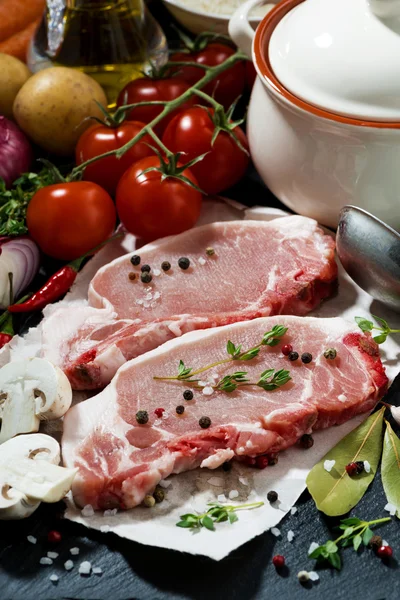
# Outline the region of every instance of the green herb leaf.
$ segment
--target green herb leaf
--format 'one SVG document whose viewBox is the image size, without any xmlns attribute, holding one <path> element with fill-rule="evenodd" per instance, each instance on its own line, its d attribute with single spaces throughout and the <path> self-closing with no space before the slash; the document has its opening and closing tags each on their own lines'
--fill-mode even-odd
<svg viewBox="0 0 400 600">
<path fill-rule="evenodd" d="M 344 531 L 344 536 L 348 537 L 349 536 L 353 533 L 354 527 L 353 527 L 349 526 L 351 527 L 346 527 L 346 529 Z"/>
<path fill-rule="evenodd" d="M 362 539 L 364 546 L 368 546 L 368 545 L 374 534 L 372 530 L 368 527 L 367 527 L 364 532 L 362 538 Z"/>
<path fill-rule="evenodd" d="M 325 547 L 323 546 L 319 546 L 319 547 L 314 549 L 308 556 L 312 559 L 317 559 L 324 555 L 323 554 Z"/>
<path fill-rule="evenodd" d="M 342 529 L 346 529 L 347 526 L 358 526 L 362 524 L 362 522 L 359 518 L 353 517 L 349 517 L 351 518 L 342 519 L 341 522 L 340 528 Z"/>
<path fill-rule="evenodd" d="M 373 339 L 377 344 L 381 344 L 385 342 L 387 339 L 387 334 L 385 333 L 383 333 L 379 335 L 373 337 Z"/>
<path fill-rule="evenodd" d="M 193 526 L 194 525 L 190 522 L 186 520 L 182 520 L 177 523 L 176 522 L 176 526 L 183 528 L 192 528 Z"/>
<path fill-rule="evenodd" d="M 228 355 L 232 356 L 232 358 L 235 354 L 236 350 L 236 346 L 229 340 L 227 343 L 227 351 Z"/>
<path fill-rule="evenodd" d="M 271 331 L 265 333 L 262 340 L 262 345 L 275 346 L 279 343 L 281 339 L 289 329 L 281 325 L 275 325 Z"/>
<path fill-rule="evenodd" d="M 394 432 L 389 422 L 386 422 L 386 431 L 384 439 L 381 473 L 382 483 L 388 502 L 392 504 L 396 507 L 396 516 L 400 519 L 400 440 Z"/>
<path fill-rule="evenodd" d="M 327 559 L 332 566 L 338 570 L 342 569 L 341 568 L 341 560 L 340 556 L 338 552 L 337 552 L 329 555 L 328 559 Z"/>
<path fill-rule="evenodd" d="M 215 531 L 215 529 L 213 521 L 210 516 L 209 518 L 207 515 L 202 518 L 201 523 L 204 527 L 211 531 Z"/>
<path fill-rule="evenodd" d="M 334 541 L 330 540 L 328 540 L 325 545 L 325 547 L 328 553 L 330 554 L 335 553 L 338 551 L 338 547 Z"/>
<path fill-rule="evenodd" d="M 371 331 L 375 327 L 374 326 L 373 322 L 361 317 L 355 317 L 355 320 L 360 329 L 365 332 L 367 331 Z"/>
<path fill-rule="evenodd" d="M 353 539 L 353 546 L 355 551 L 359 551 L 358 550 L 362 542 L 362 538 L 360 534 L 357 534 Z"/>
<path fill-rule="evenodd" d="M 391 329 L 386 320 L 376 316 L 377 315 L 372 315 L 375 320 L 380 324 L 385 331 L 390 331 Z"/>
<path fill-rule="evenodd" d="M 243 353 L 236 357 L 240 360 L 245 361 L 246 361 L 254 359 L 259 354 L 260 350 L 260 348 L 253 348 Z"/>
<path fill-rule="evenodd" d="M 228 514 L 229 522 L 232 524 L 238 520 L 238 517 L 236 513 L 234 512 L 229 512 Z"/>
<path fill-rule="evenodd" d="M 380 460 L 383 434 L 383 418 L 385 407 L 372 415 L 363 423 L 345 437 L 316 464 L 310 472 L 306 480 L 307 486 L 319 510 L 330 516 L 338 516 L 346 513 L 357 504 L 363 496 L 374 477 Z M 350 477 L 347 473 L 345 468 L 350 462 L 368 460 L 371 466 L 370 473 L 363 472 L 361 475 Z M 324 468 L 324 460 L 335 460 L 335 466 L 329 474 Z M 351 526 L 353 522 L 347 522 L 346 525 Z"/>
<path fill-rule="evenodd" d="M 186 368 L 183 361 L 181 360 L 179 361 L 178 372 L 178 379 L 183 379 L 187 378 L 190 374 L 192 370 L 191 368 Z"/>
</svg>

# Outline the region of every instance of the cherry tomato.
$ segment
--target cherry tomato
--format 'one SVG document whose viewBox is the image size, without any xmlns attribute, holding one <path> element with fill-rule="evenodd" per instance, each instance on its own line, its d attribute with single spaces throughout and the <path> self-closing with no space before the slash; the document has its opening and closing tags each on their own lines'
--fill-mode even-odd
<svg viewBox="0 0 400 600">
<path fill-rule="evenodd" d="M 137 79 L 127 84 L 119 95 L 117 102 L 118 106 L 142 102 L 153 101 L 170 101 L 175 99 L 182 95 L 190 86 L 189 84 L 180 79 L 174 77 L 163 79 L 153 79 L 145 77 Z M 162 112 L 163 106 L 149 106 L 151 105 L 131 109 L 128 114 L 128 119 L 149 123 Z M 193 105 L 199 101 L 193 96 L 185 103 L 162 120 L 154 129 L 160 136 L 172 118 L 182 110 Z"/>
<path fill-rule="evenodd" d="M 246 73 L 246 85 L 248 90 L 251 91 L 255 82 L 256 76 L 257 78 L 257 73 L 255 68 L 252 62 L 248 61 L 247 60 L 245 65 Z"/>
<path fill-rule="evenodd" d="M 113 201 L 109 194 L 95 183 L 82 181 L 62 183 L 48 186 L 37 191 L 29 203 L 27 211 L 27 226 L 31 236 L 45 254 L 61 260 L 72 260 L 81 256 L 108 238 L 114 231 L 116 219 L 116 213 Z"/>
<path fill-rule="evenodd" d="M 227 109 L 243 92 L 245 84 L 245 66 L 243 62 L 239 62 L 223 73 L 208 84 L 203 89 L 204 92 L 214 97 L 216 101 L 221 103 Z M 197 52 L 189 53 L 176 53 L 172 55 L 171 62 L 177 61 L 192 62 L 209 66 L 215 66 L 220 64 L 236 52 L 234 49 L 226 45 L 219 43 L 210 43 L 206 48 Z M 174 73 L 174 76 L 184 80 L 192 86 L 204 76 L 205 71 L 199 67 L 177 67 L 178 71 Z"/>
<path fill-rule="evenodd" d="M 143 173 L 148 167 L 160 167 L 160 161 L 158 157 L 148 157 L 137 162 L 125 172 L 117 188 L 116 202 L 119 218 L 128 231 L 148 242 L 158 238 L 180 233 L 192 227 L 196 222 L 200 214 L 202 199 L 202 195 L 188 184 L 178 179 L 171 177 L 161 180 L 161 173 L 155 170 Z M 188 168 L 182 174 L 196 184 L 196 180 Z"/>
<path fill-rule="evenodd" d="M 98 123 L 86 130 L 79 139 L 76 149 L 76 161 L 78 165 L 92 158 L 112 150 L 119 149 L 140 132 L 145 124 L 137 121 L 127 121 L 115 128 L 110 127 Z M 95 182 L 106 190 L 113 196 L 119 180 L 127 169 L 136 161 L 155 154 L 148 145 L 154 143 L 147 133 L 140 142 L 136 144 L 118 160 L 114 155 L 95 162 L 86 167 L 84 174 L 84 180 Z"/>
<path fill-rule="evenodd" d="M 218 193 L 233 185 L 243 177 L 249 163 L 249 156 L 239 148 L 234 139 L 225 130 L 219 133 L 213 145 L 211 143 L 215 127 L 209 113 L 213 114 L 213 110 L 196 107 L 184 111 L 174 118 L 167 128 L 162 139 L 167 148 L 173 152 L 184 152 L 185 163 L 202 154 L 208 152 L 207 156 L 200 162 L 190 168 L 197 180 L 200 188 L 205 192 L 212 194 Z M 235 127 L 234 133 L 244 148 L 248 150 L 247 138 L 240 127 Z"/>
</svg>

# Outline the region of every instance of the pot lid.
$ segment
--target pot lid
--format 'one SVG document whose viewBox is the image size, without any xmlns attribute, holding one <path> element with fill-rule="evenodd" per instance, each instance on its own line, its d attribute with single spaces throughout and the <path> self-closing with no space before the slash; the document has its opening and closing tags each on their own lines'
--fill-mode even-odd
<svg viewBox="0 0 400 600">
<path fill-rule="evenodd" d="M 275 75 L 290 92 L 305 101 L 332 112 L 346 116 L 376 121 L 400 121 L 400 0 L 305 0 L 285 15 L 275 28 L 269 43 L 269 60 Z"/>
</svg>

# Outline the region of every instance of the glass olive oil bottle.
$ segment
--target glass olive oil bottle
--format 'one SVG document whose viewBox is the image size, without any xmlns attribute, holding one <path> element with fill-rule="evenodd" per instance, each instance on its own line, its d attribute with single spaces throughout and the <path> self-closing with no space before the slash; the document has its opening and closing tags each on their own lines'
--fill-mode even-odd
<svg viewBox="0 0 400 600">
<path fill-rule="evenodd" d="M 119 92 L 128 82 L 142 75 L 142 71 L 151 63 L 161 65 L 166 61 L 168 52 L 166 40 L 161 28 L 145 7 L 144 0 L 47 0 L 47 9 L 41 24 L 31 44 L 27 63 L 33 72 L 52 66 L 64 66 L 78 68 L 97 80 L 106 92 L 110 107 L 114 107 Z"/>
</svg>

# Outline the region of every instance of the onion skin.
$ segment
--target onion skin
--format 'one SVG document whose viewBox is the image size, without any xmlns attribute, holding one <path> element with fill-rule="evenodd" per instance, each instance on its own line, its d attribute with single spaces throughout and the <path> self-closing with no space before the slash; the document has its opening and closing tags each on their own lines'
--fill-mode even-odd
<svg viewBox="0 0 400 600">
<path fill-rule="evenodd" d="M 39 269 L 40 261 L 40 252 L 38 247 L 32 239 L 27 236 L 20 236 L 22 237 L 10 238 L 4 237 L 0 238 L 0 308 L 7 308 L 10 303 L 10 298 L 9 273 L 13 273 L 13 293 L 14 299 L 18 297 L 24 289 L 28 287 Z"/>
<path fill-rule="evenodd" d="M 25 134 L 12 122 L 5 117 L 0 115 L 0 177 L 4 179 L 7 188 L 11 186 L 14 181 L 23 173 L 29 171 L 33 158 L 33 154 L 31 146 Z"/>
</svg>

